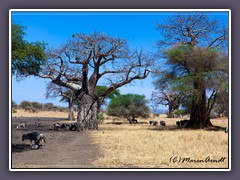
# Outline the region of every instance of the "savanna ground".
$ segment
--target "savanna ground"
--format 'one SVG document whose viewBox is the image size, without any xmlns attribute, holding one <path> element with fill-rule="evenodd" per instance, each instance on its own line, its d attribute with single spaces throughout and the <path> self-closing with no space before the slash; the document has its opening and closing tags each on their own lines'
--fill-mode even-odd
<svg viewBox="0 0 240 180">
<path fill-rule="evenodd" d="M 12 168 L 228 168 L 228 134 L 224 133 L 226 127 L 228 122 L 227 118 L 215 119 L 210 121 L 217 127 L 200 130 L 195 130 L 176 128 L 175 122 L 181 118 L 168 118 L 164 115 L 147 119 L 138 119 L 139 124 L 130 124 L 122 119 L 105 116 L 105 120 L 100 123 L 98 131 L 84 132 L 53 130 L 53 124 L 57 122 L 62 123 L 72 123 L 66 120 L 67 113 L 52 112 L 28 113 L 22 110 L 17 110 L 17 113 L 13 113 L 12 124 Z M 22 142 L 21 136 L 25 133 L 31 132 L 36 130 L 34 123 L 37 122 L 42 123 L 43 126 L 36 129 L 45 135 L 47 143 L 36 150 L 31 150 L 29 141 Z M 166 122 L 166 126 L 149 126 L 148 121 L 153 119 L 158 121 L 163 120 Z M 26 128 L 20 130 L 15 127 L 20 123 L 26 123 Z"/>
</svg>

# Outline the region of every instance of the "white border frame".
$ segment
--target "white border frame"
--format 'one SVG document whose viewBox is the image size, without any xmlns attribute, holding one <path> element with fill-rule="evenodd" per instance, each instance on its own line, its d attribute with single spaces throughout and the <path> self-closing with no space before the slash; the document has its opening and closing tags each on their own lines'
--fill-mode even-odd
<svg viewBox="0 0 240 180">
<path fill-rule="evenodd" d="M 9 12 L 9 171 L 231 171 L 231 10 L 229 9 L 10 9 Z M 160 12 L 182 12 L 186 11 L 191 12 L 203 11 L 208 12 L 229 12 L 228 22 L 229 20 L 229 111 L 228 126 L 229 130 L 228 135 L 228 154 L 229 154 L 228 158 L 229 168 L 227 169 L 203 169 L 205 168 L 199 169 L 182 169 L 178 168 L 166 169 L 124 169 L 119 168 L 119 169 L 92 169 L 57 169 L 53 168 L 41 169 L 12 169 L 12 155 L 11 157 L 12 149 L 12 138 L 11 134 L 12 114 L 11 106 L 12 98 L 12 70 L 10 62 L 11 62 L 11 54 L 12 50 L 11 45 L 12 47 L 11 40 L 11 32 L 12 16 L 12 12 L 32 12 L 30 11 L 39 12 L 90 12 L 88 11 L 97 12 L 104 12 L 102 11 L 109 12 L 155 12 L 153 11 Z"/>
</svg>

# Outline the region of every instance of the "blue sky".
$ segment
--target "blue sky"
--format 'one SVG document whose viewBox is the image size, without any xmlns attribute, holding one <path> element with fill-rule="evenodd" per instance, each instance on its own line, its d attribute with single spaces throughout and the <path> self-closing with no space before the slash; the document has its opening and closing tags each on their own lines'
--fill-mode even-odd
<svg viewBox="0 0 240 180">
<path fill-rule="evenodd" d="M 156 29 L 156 24 L 161 22 L 170 15 L 173 15 L 177 12 L 37 12 L 31 11 L 33 12 L 12 12 L 12 22 L 20 24 L 27 27 L 25 30 L 26 34 L 25 39 L 30 42 L 33 41 L 44 41 L 51 47 L 55 47 L 63 43 L 72 36 L 73 33 L 81 33 L 88 34 L 97 31 L 102 32 L 111 36 L 126 39 L 130 48 L 134 49 L 138 48 L 138 49 L 142 48 L 151 51 L 156 51 L 155 42 L 160 38 L 160 34 Z M 12 81 L 12 98 L 18 105 L 22 100 L 35 101 L 43 103 L 51 102 L 57 105 L 67 106 L 67 104 L 60 103 L 58 99 L 46 99 L 45 96 L 47 80 L 31 77 L 18 82 L 17 82 L 13 76 Z M 131 93 L 144 94 L 148 100 L 151 98 L 151 94 L 154 89 L 152 85 L 152 78 L 150 75 L 147 79 L 135 82 L 134 86 L 120 87 L 120 93 L 124 94 Z M 212 14 L 226 21 L 228 17 L 226 13 L 218 12 L 212 13 Z M 161 105 L 160 109 L 165 109 L 167 108 Z"/>
</svg>

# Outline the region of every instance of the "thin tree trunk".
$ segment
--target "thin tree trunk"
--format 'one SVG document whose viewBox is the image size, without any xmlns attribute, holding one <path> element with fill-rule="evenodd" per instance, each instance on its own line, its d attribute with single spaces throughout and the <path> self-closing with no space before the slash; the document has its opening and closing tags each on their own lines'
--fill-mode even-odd
<svg viewBox="0 0 240 180">
<path fill-rule="evenodd" d="M 69 108 L 68 117 L 69 121 L 74 121 L 75 120 L 74 113 L 74 103 L 72 99 L 70 99 L 69 102 Z"/>
</svg>

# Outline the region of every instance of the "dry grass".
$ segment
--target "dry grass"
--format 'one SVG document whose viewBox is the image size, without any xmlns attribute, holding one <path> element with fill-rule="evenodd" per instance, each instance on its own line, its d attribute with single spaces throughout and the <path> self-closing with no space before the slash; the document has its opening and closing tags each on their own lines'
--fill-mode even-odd
<svg viewBox="0 0 240 180">
<path fill-rule="evenodd" d="M 49 111 L 41 111 L 34 113 L 32 113 L 28 111 L 26 111 L 22 109 L 17 109 L 17 112 L 12 114 L 12 117 L 45 117 L 60 118 L 66 118 L 68 117 L 68 113 L 67 112 Z M 75 114 L 76 116 L 76 113 Z"/>
<path fill-rule="evenodd" d="M 175 125 L 176 121 L 181 119 L 171 118 L 167 118 L 164 114 L 159 117 L 152 117 L 146 120 L 138 119 L 141 124 L 131 125 L 124 120 L 117 118 L 109 117 L 105 116 L 104 123 L 99 125 L 99 131 L 90 132 L 93 142 L 100 148 L 101 156 L 96 161 L 92 162 L 94 166 L 98 167 L 117 168 L 132 168 L 136 167 L 145 168 L 228 168 L 228 135 L 222 131 L 191 130 L 177 129 Z M 18 117 L 56 117 L 63 118 L 67 117 L 67 113 L 61 112 L 49 112 L 29 113 L 19 109 L 13 116 Z M 196 163 L 192 162 L 171 162 L 170 159 L 176 157 L 178 161 L 181 158 L 191 158 L 191 160 L 204 160 L 208 157 L 217 160 L 223 157 L 227 157 L 223 162 L 215 163 L 207 162 Z M 164 120 L 168 126 L 164 127 L 153 127 L 148 125 L 148 121 L 153 119 L 159 121 Z M 214 126 L 227 127 L 227 121 L 226 117 L 221 119 L 211 120 Z"/>
<path fill-rule="evenodd" d="M 167 123 L 167 127 L 151 127 L 146 124 L 140 124 L 136 125 L 124 124 L 118 125 L 114 124 L 101 124 L 99 127 L 99 131 L 90 133 L 96 144 L 101 148 L 102 155 L 99 159 L 93 162 L 93 164 L 100 167 L 123 168 L 131 167 L 150 168 L 228 168 L 228 136 L 222 131 L 191 130 L 177 129 L 175 125 L 176 119 L 171 119 L 164 117 L 159 117 L 154 120 L 163 120 Z M 173 157 L 177 157 L 177 161 L 181 158 L 191 158 L 191 160 L 204 160 L 208 157 L 215 160 L 219 160 L 222 156 L 227 158 L 223 162 L 215 163 L 205 162 L 197 163 L 191 162 L 175 163 L 169 161 Z M 227 119 L 219 119 L 217 120 L 212 120 L 213 124 L 219 126 L 226 127 Z M 140 122 L 148 122 L 145 120 L 140 120 Z M 107 120 L 108 123 L 112 120 Z M 118 122 L 124 122 L 119 120 Z"/>
</svg>

